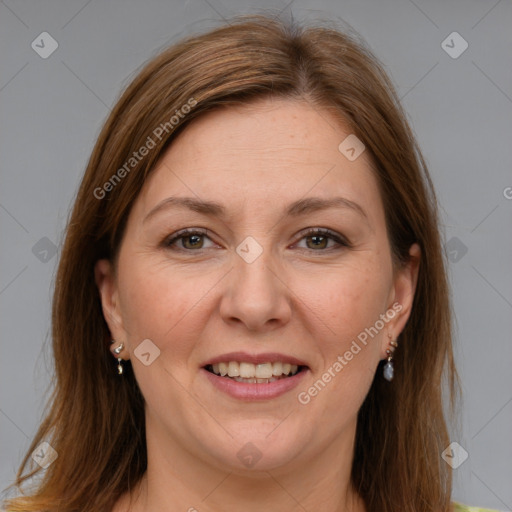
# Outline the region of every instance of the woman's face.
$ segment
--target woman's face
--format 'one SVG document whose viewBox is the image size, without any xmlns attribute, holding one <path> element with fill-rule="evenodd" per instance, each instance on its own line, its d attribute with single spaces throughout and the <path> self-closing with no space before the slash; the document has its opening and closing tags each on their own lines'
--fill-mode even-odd
<svg viewBox="0 0 512 512">
<path fill-rule="evenodd" d="M 124 342 L 123 359 L 130 359 L 146 404 L 147 436 L 174 456 L 181 451 L 205 463 L 225 469 L 269 469 L 303 464 L 336 443 L 353 443 L 357 413 L 371 385 L 379 360 L 385 358 L 390 339 L 398 337 L 410 312 L 417 270 L 418 250 L 413 246 L 411 264 L 399 270 L 393 268 L 382 202 L 367 150 L 354 160 L 353 139 L 338 148 L 350 132 L 325 111 L 295 100 L 262 100 L 249 105 L 212 112 L 191 123 L 160 160 L 132 207 L 120 251 L 116 275 L 106 260 L 97 263 L 96 276 L 106 318 L 116 344 Z M 295 376 L 283 376 L 282 371 L 295 371 L 293 364 L 303 367 Z M 215 375 L 211 372 L 231 371 L 232 377 Z M 250 380 L 236 381 L 237 371 Z"/>
</svg>

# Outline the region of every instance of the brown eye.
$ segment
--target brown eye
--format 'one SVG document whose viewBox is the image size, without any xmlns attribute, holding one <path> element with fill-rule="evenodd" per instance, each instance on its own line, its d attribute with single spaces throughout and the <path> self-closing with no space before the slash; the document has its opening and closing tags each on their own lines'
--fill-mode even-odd
<svg viewBox="0 0 512 512">
<path fill-rule="evenodd" d="M 306 245 L 311 249 L 323 249 L 327 248 L 328 242 L 328 237 L 321 235 L 312 235 L 306 237 Z"/>
<path fill-rule="evenodd" d="M 179 237 L 182 242 L 182 246 L 186 249 L 195 249 L 202 248 L 204 242 L 203 235 L 199 235 L 195 234 L 194 235 L 190 235 Z"/>
<path fill-rule="evenodd" d="M 195 229 L 187 229 L 176 233 L 162 243 L 167 249 L 179 251 L 191 251 L 212 248 L 215 244 L 210 239 L 205 232 L 199 231 Z"/>
<path fill-rule="evenodd" d="M 298 242 L 297 246 L 302 249 L 307 249 L 315 251 L 328 252 L 328 251 L 350 247 L 349 243 L 343 236 L 324 228 L 316 228 L 302 233 L 303 237 Z"/>
</svg>

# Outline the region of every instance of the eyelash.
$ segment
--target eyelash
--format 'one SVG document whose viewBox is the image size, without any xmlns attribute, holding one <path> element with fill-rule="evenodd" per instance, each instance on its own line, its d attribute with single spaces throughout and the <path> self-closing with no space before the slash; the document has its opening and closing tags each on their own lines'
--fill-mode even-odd
<svg viewBox="0 0 512 512">
<path fill-rule="evenodd" d="M 305 238 L 312 236 L 318 236 L 325 237 L 337 243 L 339 247 L 332 247 L 318 250 L 312 249 L 301 249 L 312 252 L 328 252 L 342 248 L 348 248 L 352 246 L 345 238 L 326 228 L 312 228 L 301 232 L 300 235 L 299 242 Z M 196 250 L 192 249 L 178 248 L 174 246 L 175 242 L 195 235 L 204 236 L 210 238 L 208 235 L 208 230 L 197 228 L 186 228 L 167 238 L 163 242 L 163 246 L 168 249 L 184 252 L 198 252 L 204 249 L 202 248 Z"/>
</svg>

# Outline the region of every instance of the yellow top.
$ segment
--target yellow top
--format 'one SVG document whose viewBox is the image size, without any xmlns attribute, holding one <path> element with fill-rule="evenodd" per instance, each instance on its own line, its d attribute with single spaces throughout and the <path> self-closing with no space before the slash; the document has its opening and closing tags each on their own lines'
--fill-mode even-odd
<svg viewBox="0 0 512 512">
<path fill-rule="evenodd" d="M 454 508 L 454 512 L 499 512 L 499 511 L 483 508 L 470 506 L 454 502 L 453 501 Z"/>
</svg>

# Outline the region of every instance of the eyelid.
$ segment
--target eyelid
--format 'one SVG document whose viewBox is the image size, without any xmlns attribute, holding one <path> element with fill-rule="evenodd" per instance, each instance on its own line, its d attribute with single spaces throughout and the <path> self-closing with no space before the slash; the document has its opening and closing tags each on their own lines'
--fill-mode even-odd
<svg viewBox="0 0 512 512">
<path fill-rule="evenodd" d="M 317 227 L 315 228 L 306 228 L 302 230 L 297 234 L 298 238 L 294 245 L 301 241 L 304 238 L 308 236 L 315 236 L 313 235 L 325 236 L 333 240 L 340 246 L 347 247 L 351 247 L 352 245 L 347 238 L 337 232 L 333 231 L 328 228 Z M 332 250 L 337 248 L 331 248 Z M 320 252 L 325 252 L 323 251 L 317 251 Z"/>
<path fill-rule="evenodd" d="M 161 245 L 166 248 L 170 248 L 172 243 L 176 251 L 193 252 L 192 250 L 183 249 L 176 246 L 175 242 L 182 238 L 193 235 L 201 235 L 206 237 L 212 241 L 212 243 L 216 243 L 210 235 L 211 232 L 205 228 L 184 228 L 164 238 Z"/>
</svg>

